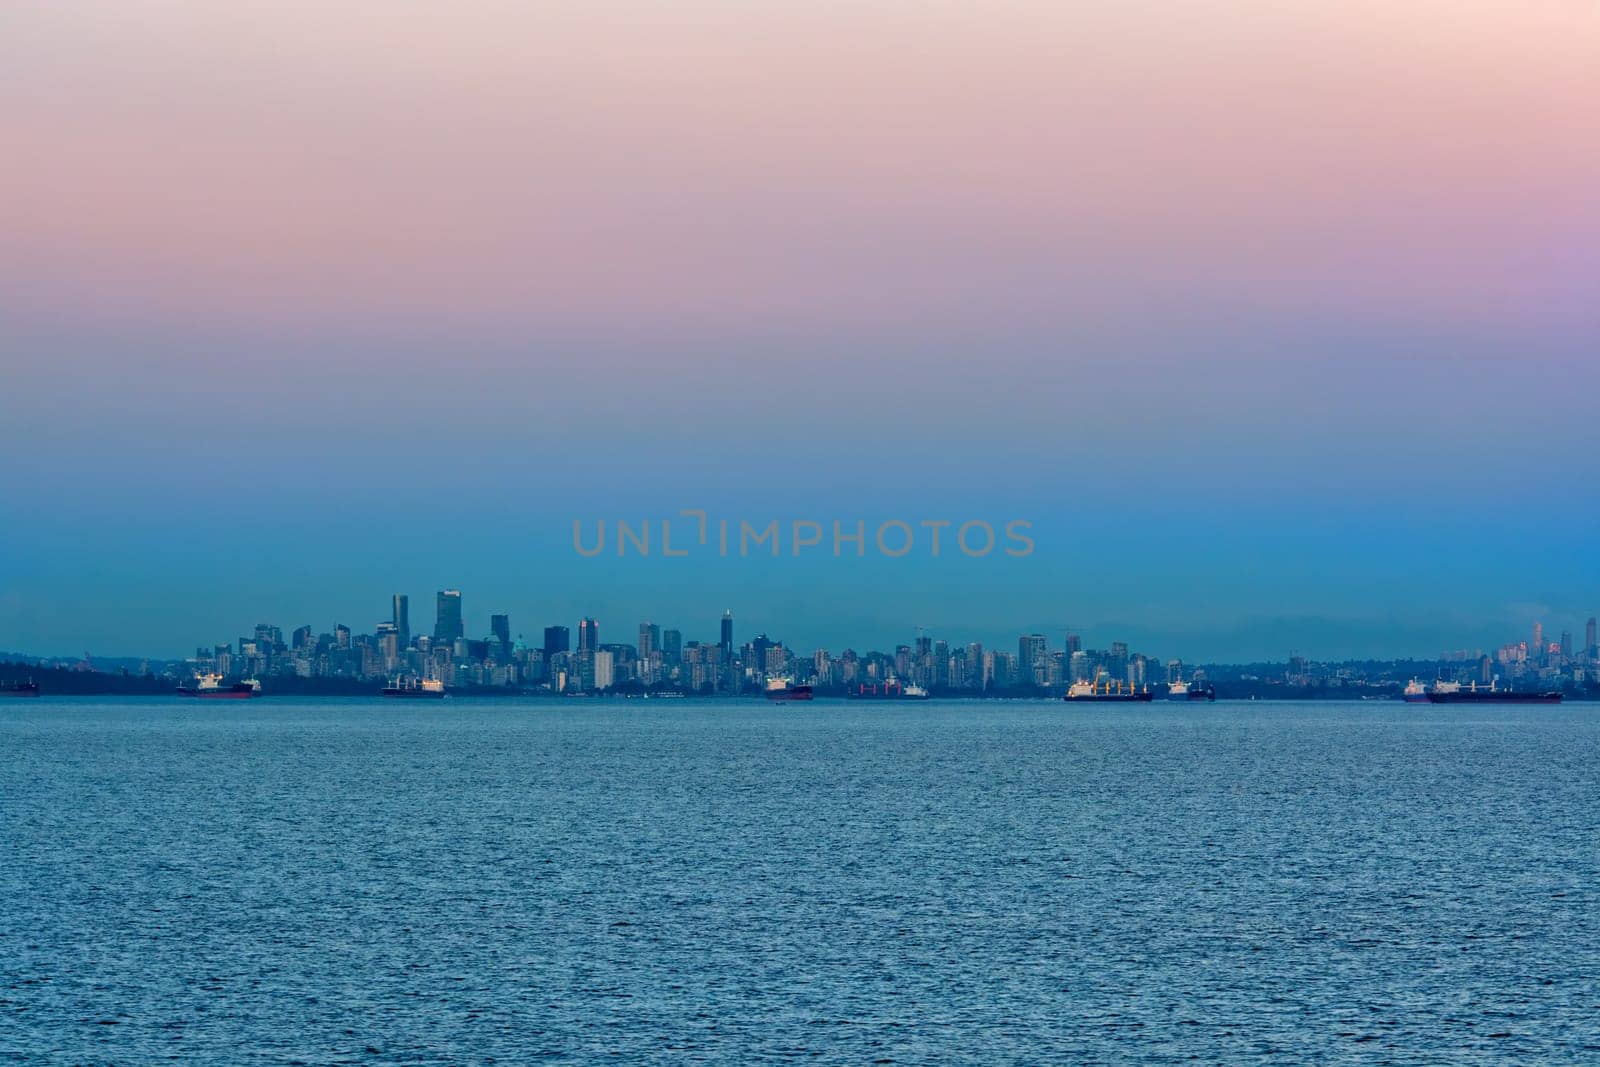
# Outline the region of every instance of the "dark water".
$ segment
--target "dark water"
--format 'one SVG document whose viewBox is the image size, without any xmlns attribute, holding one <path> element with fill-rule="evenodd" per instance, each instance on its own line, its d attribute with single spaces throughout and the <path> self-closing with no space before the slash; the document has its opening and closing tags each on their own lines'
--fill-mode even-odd
<svg viewBox="0 0 1600 1067">
<path fill-rule="evenodd" d="M 1600 707 L 1438 709 L 1374 705 L 1105 709 L 1013 704 L 756 706 L 671 703 L 320 703 L 271 700 L 228 707 L 44 700 L 0 706 L 0 1055 L 28 1062 L 517 1063 L 532 1059 L 880 1062 L 1579 1062 L 1600 1060 Z"/>
</svg>

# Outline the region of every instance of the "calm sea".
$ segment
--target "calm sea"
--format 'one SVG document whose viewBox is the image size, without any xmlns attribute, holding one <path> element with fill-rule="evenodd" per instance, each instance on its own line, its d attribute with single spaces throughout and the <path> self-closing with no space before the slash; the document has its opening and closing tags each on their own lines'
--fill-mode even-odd
<svg viewBox="0 0 1600 1067">
<path fill-rule="evenodd" d="M 1597 1062 L 1600 1047 L 1600 706 L 1457 708 L 1325 704 L 1081 709 L 1041 703 L 786 706 L 687 702 L 263 701 L 234 705 L 45 699 L 0 704 L 0 1058 L 46 1063 L 522 1063 L 530 1060 L 898 1063 Z"/>
</svg>

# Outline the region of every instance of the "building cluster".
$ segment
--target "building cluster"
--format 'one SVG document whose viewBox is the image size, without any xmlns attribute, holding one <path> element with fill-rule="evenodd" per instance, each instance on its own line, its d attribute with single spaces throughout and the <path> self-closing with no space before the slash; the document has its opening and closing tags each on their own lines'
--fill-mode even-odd
<svg viewBox="0 0 1600 1067">
<path fill-rule="evenodd" d="M 923 635 L 891 652 L 815 651 L 802 655 L 764 633 L 738 644 L 731 612 L 722 616 L 716 641 L 685 640 L 682 630 L 640 622 L 635 643 L 602 642 L 599 622 L 585 617 L 574 630 L 564 625 L 545 626 L 538 642 L 513 635 L 508 614 L 492 614 L 488 636 L 467 637 L 459 589 L 438 591 L 431 633 L 412 630 L 408 596 L 394 595 L 389 618 L 362 635 L 341 624 L 322 635 L 303 625 L 285 637 L 280 627 L 263 623 L 235 642 L 199 649 L 185 668 L 233 678 L 287 676 L 358 680 L 435 678 L 455 688 L 536 688 L 564 694 L 665 688 L 695 693 L 738 693 L 761 689 L 777 679 L 838 690 L 896 682 L 941 691 L 977 693 L 1060 689 L 1074 681 L 1104 679 L 1138 687 L 1170 680 L 1184 672 L 1177 660 L 1163 665 L 1117 641 L 1106 650 L 1085 649 L 1078 634 L 1067 634 L 1063 647 L 1052 649 L 1044 634 L 1023 635 L 1014 652 L 972 643 L 957 645 Z"/>
<path fill-rule="evenodd" d="M 1022 634 L 1014 651 L 919 636 L 889 652 L 821 649 L 801 654 L 765 634 L 737 643 L 732 613 L 723 614 L 715 640 L 686 640 L 681 630 L 643 621 L 633 643 L 604 642 L 596 619 L 543 627 L 539 641 L 514 636 L 508 614 L 492 614 L 487 636 L 467 637 L 459 589 L 437 592 L 431 633 L 412 630 L 408 596 L 394 595 L 389 618 L 362 635 L 341 624 L 320 635 L 303 625 L 285 637 L 280 627 L 262 624 L 235 642 L 200 650 L 182 669 L 237 678 L 299 677 L 361 681 L 432 678 L 451 688 L 540 690 L 557 694 L 671 690 L 700 694 L 751 692 L 778 680 L 844 691 L 896 682 L 951 694 L 1058 692 L 1077 681 L 1112 682 L 1141 689 L 1179 680 L 1269 682 L 1292 688 L 1383 686 L 1405 681 L 1395 671 L 1415 671 L 1416 663 L 1387 665 L 1322 664 L 1293 654 L 1280 677 L 1220 668 L 1188 668 L 1179 660 L 1158 661 L 1117 641 L 1104 650 L 1086 648 L 1075 632 L 1053 649 L 1044 634 Z M 1600 681 L 1600 649 L 1592 617 L 1580 647 L 1568 631 L 1552 642 L 1535 623 L 1531 640 L 1508 644 L 1491 653 L 1465 650 L 1441 654 L 1437 676 L 1463 682 L 1496 680 L 1514 686 L 1582 686 Z"/>
<path fill-rule="evenodd" d="M 1580 685 L 1600 681 L 1600 645 L 1596 618 L 1590 617 L 1586 624 L 1583 644 L 1578 647 L 1570 630 L 1562 630 L 1558 640 L 1549 641 L 1541 623 L 1534 622 L 1530 639 L 1504 644 L 1491 653 L 1480 650 L 1446 653 L 1441 660 L 1453 665 L 1454 680 L 1465 682 L 1489 682 L 1498 678 L 1514 685 L 1558 686 L 1569 683 Z"/>
</svg>

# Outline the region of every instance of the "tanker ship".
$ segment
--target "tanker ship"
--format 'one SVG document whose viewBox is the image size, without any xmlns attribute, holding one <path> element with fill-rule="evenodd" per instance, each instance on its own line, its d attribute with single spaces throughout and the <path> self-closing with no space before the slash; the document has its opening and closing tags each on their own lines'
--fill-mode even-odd
<svg viewBox="0 0 1600 1067">
<path fill-rule="evenodd" d="M 791 679 L 775 678 L 768 681 L 765 692 L 766 697 L 769 701 L 778 702 L 810 701 L 814 700 L 813 689 L 812 685 L 794 684 Z"/>
<path fill-rule="evenodd" d="M 1563 698 L 1559 691 L 1523 691 L 1499 689 L 1494 681 L 1486 687 L 1481 687 L 1475 682 L 1464 688 L 1459 683 L 1439 681 L 1428 691 L 1427 700 L 1435 704 L 1559 704 Z"/>
<path fill-rule="evenodd" d="M 930 694 L 927 689 L 916 684 L 903 684 L 896 679 L 891 678 L 881 684 L 864 683 L 855 685 L 846 691 L 846 699 L 863 700 L 921 701 L 930 699 Z"/>
<path fill-rule="evenodd" d="M 237 700 L 248 699 L 260 695 L 261 685 L 257 679 L 245 679 L 228 686 L 223 685 L 223 676 L 214 672 L 195 675 L 195 683 L 191 686 L 179 686 L 177 690 L 179 695 L 204 699 L 228 699 Z"/>
<path fill-rule="evenodd" d="M 382 695 L 388 697 L 422 699 L 442 699 L 447 695 L 442 681 L 435 678 L 413 678 L 397 678 L 382 690 Z"/>
<path fill-rule="evenodd" d="M 1071 702 L 1152 702 L 1154 695 L 1148 688 L 1136 689 L 1119 681 L 1097 679 L 1093 682 L 1087 681 L 1074 682 L 1062 699 Z"/>
<path fill-rule="evenodd" d="M 1167 700 L 1180 702 L 1199 701 L 1215 701 L 1216 697 L 1215 689 L 1213 685 L 1196 682 L 1190 683 L 1179 680 L 1170 683 L 1167 695 Z"/>
</svg>

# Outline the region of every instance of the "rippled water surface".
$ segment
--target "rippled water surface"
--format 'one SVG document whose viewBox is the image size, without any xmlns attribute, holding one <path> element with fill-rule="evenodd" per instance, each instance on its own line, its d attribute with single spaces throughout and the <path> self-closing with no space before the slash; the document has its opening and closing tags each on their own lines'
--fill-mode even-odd
<svg viewBox="0 0 1600 1067">
<path fill-rule="evenodd" d="M 1423 709 L 1394 705 L 1238 705 L 1091 709 L 1016 703 L 772 706 L 678 702 L 261 701 L 226 706 L 48 699 L 0 705 L 0 1056 L 30 1062 L 452 1063 L 565 1059 L 875 1062 L 1596 1062 L 1600 1051 L 1600 707 Z"/>
</svg>

